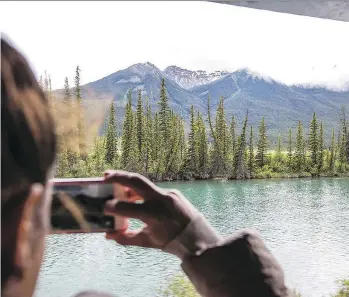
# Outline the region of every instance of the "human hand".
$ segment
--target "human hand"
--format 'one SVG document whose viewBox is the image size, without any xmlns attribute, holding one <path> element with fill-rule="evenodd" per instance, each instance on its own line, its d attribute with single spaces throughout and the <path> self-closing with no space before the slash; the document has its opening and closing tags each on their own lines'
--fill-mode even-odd
<svg viewBox="0 0 349 297">
<path fill-rule="evenodd" d="M 125 193 L 130 200 L 137 195 L 143 198 L 143 203 L 133 203 L 121 201 L 111 200 L 106 203 L 105 213 L 111 215 L 118 215 L 141 220 L 146 225 L 142 228 L 135 231 L 127 231 L 123 232 L 117 231 L 106 234 L 107 239 L 113 239 L 123 245 L 130 245 L 162 249 L 187 227 L 186 226 L 200 213 L 178 190 L 166 190 L 160 188 L 143 176 L 138 174 L 124 171 L 107 171 L 105 175 L 106 177 L 106 182 L 121 184 L 126 189 Z"/>
</svg>

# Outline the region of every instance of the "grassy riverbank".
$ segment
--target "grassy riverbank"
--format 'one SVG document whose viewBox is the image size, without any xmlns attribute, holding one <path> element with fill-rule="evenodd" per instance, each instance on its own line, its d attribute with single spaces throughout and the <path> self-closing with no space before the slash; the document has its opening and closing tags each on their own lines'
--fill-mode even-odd
<svg viewBox="0 0 349 297">
<path fill-rule="evenodd" d="M 201 297 L 197 292 L 192 284 L 185 275 L 180 274 L 174 277 L 170 282 L 166 288 L 160 291 L 160 295 L 163 297 Z M 327 297 L 349 297 L 349 279 L 345 279 L 337 281 L 338 285 L 338 289 L 335 294 Z M 308 297 L 300 294 L 297 290 L 293 290 L 294 297 Z"/>
<path fill-rule="evenodd" d="M 299 170 L 290 163 L 287 152 L 276 153 L 272 151 L 266 158 L 266 164 L 262 167 L 254 166 L 251 170 L 247 170 L 246 175 L 239 178 L 234 175 L 233 166 L 228 167 L 224 173 L 215 173 L 209 170 L 202 172 L 193 172 L 180 169 L 178 171 L 165 173 L 151 168 L 147 171 L 137 168 L 125 168 L 118 160 L 112 164 L 107 163 L 104 158 L 105 154 L 105 138 L 99 138 L 89 150 L 89 152 L 85 157 L 71 156 L 64 156 L 65 160 L 63 164 L 59 162 L 55 172 L 55 177 L 73 178 L 82 177 L 90 177 L 103 176 L 104 171 L 108 169 L 118 169 L 127 170 L 140 173 L 154 182 L 169 181 L 218 180 L 252 179 L 309 178 L 336 177 L 349 177 L 349 166 L 347 162 L 343 163 L 336 161 L 331 165 L 325 158 L 321 168 L 313 166 L 310 157 L 310 153 L 306 154 L 306 158 L 302 170 Z M 324 151 L 325 156 L 330 155 L 330 151 Z M 207 167 L 212 166 L 209 162 Z"/>
</svg>

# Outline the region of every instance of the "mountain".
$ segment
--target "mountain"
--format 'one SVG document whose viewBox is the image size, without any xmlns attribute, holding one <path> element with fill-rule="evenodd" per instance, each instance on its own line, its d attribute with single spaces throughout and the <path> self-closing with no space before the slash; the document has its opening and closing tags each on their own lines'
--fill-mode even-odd
<svg viewBox="0 0 349 297">
<path fill-rule="evenodd" d="M 339 128 L 338 114 L 342 105 L 349 107 L 349 91 L 342 92 L 332 91 L 322 87 L 314 87 L 308 88 L 301 86 L 289 86 L 276 81 L 272 79 L 259 76 L 246 69 L 242 69 L 208 84 L 195 87 L 189 90 L 198 97 L 203 104 L 207 101 L 208 93 L 211 97 L 211 104 L 213 111 L 218 105 L 220 97 L 223 96 L 226 113 L 229 119 L 234 115 L 241 120 L 248 109 L 249 113 L 249 124 L 256 127 L 260 121 L 262 116 L 265 117 L 269 132 L 274 137 L 280 133 L 296 127 L 298 121 L 301 120 L 306 128 L 307 128 L 314 112 L 316 112 L 319 119 L 324 120 L 325 126 Z M 329 129 L 325 130 L 329 135 Z"/>
<path fill-rule="evenodd" d="M 189 109 L 191 105 L 197 101 L 197 97 L 187 90 L 184 89 L 175 82 L 167 77 L 155 66 L 148 62 L 147 63 L 137 64 L 133 65 L 126 69 L 117 72 L 94 82 L 89 83 L 82 87 L 83 96 L 87 97 L 91 96 L 95 98 L 107 98 L 115 100 L 118 106 L 124 106 L 127 99 L 127 92 L 131 90 L 133 98 L 133 106 L 136 106 L 138 90 L 141 90 L 143 98 L 148 97 L 151 107 L 156 108 L 159 100 L 160 88 L 162 78 L 164 78 L 171 107 L 184 117 L 189 115 Z M 205 110 L 205 105 L 198 103 L 196 107 L 202 112 Z"/>
<path fill-rule="evenodd" d="M 111 100 L 115 101 L 118 127 L 121 127 L 128 91 L 131 89 L 134 109 L 137 102 L 137 94 L 140 89 L 144 98 L 148 97 L 153 110 L 157 110 L 159 98 L 161 79 L 164 77 L 169 98 L 170 106 L 185 119 L 189 119 L 189 112 L 191 104 L 206 116 L 208 93 L 211 97 L 211 108 L 214 116 L 221 95 L 223 96 L 227 118 L 230 120 L 233 115 L 237 117 L 240 125 L 248 109 L 249 115 L 249 125 L 253 125 L 256 129 L 262 117 L 265 117 L 269 134 L 273 143 L 280 132 L 286 141 L 286 132 L 290 128 L 294 129 L 300 119 L 307 129 L 314 111 L 325 124 L 325 131 L 329 140 L 330 128 L 339 128 L 339 121 L 338 117 L 340 109 L 344 104 L 349 110 L 349 90 L 341 92 L 331 90 L 318 86 L 290 86 L 252 72 L 248 69 L 242 69 L 232 73 L 218 72 L 217 76 L 203 72 L 186 70 L 175 66 L 171 66 L 162 71 L 152 64 L 148 62 L 133 65 L 123 70 L 118 71 L 106 77 L 82 86 L 82 93 L 89 118 L 104 108 L 103 116 L 98 120 L 103 123 L 100 132 L 104 131 L 108 106 Z M 56 91 L 57 97 L 63 96 L 63 89 Z M 90 102 L 97 102 L 98 107 Z M 99 121 L 94 118 L 95 123 Z"/>
<path fill-rule="evenodd" d="M 163 71 L 166 76 L 170 79 L 174 81 L 183 88 L 189 89 L 195 86 L 200 85 L 206 84 L 222 77 L 230 73 L 226 71 L 216 71 L 209 73 L 203 70 L 194 71 L 181 68 L 177 66 L 169 66 Z"/>
</svg>

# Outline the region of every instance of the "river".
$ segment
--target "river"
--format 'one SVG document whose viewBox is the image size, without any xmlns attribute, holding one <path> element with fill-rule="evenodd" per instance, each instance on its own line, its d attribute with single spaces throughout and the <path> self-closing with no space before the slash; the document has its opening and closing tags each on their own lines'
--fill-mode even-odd
<svg viewBox="0 0 349 297">
<path fill-rule="evenodd" d="M 223 235 L 228 235 L 241 228 L 254 228 L 260 232 L 268 247 L 276 257 L 284 270 L 287 285 L 291 288 L 296 288 L 305 297 L 316 297 L 327 296 L 337 289 L 336 280 L 344 277 L 349 278 L 349 179 L 333 178 L 321 179 L 294 179 L 238 181 L 204 181 L 159 183 L 163 187 L 177 188 L 182 191 L 200 211 L 206 215 L 214 227 Z M 104 239 L 103 234 L 88 234 L 86 235 L 53 235 L 48 237 L 45 256 L 35 297 L 65 297 L 72 296 L 82 290 L 91 289 L 106 291 L 121 297 L 150 297 L 158 295 L 159 289 L 165 286 L 171 277 L 180 271 L 179 262 L 175 257 L 155 250 L 150 250 L 134 247 L 123 247 Z"/>
</svg>

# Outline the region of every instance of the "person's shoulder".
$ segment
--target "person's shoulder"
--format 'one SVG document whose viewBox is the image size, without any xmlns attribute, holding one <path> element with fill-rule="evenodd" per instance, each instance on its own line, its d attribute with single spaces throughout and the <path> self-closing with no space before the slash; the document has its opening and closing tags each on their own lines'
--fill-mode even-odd
<svg viewBox="0 0 349 297">
<path fill-rule="evenodd" d="M 75 297 L 117 297 L 110 294 L 97 291 L 85 291 L 83 292 L 82 292 L 74 296 Z"/>
</svg>

